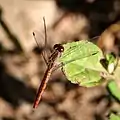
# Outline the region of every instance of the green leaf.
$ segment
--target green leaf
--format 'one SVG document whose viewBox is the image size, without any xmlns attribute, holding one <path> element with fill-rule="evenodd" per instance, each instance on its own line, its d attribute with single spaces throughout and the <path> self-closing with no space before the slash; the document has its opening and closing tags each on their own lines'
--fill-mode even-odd
<svg viewBox="0 0 120 120">
<path fill-rule="evenodd" d="M 120 89 L 114 80 L 110 80 L 110 83 L 109 81 L 107 86 L 113 96 L 115 96 L 120 102 Z"/>
<path fill-rule="evenodd" d="M 117 115 L 113 113 L 111 113 L 110 116 L 110 120 L 120 120 L 120 116 Z"/>
<path fill-rule="evenodd" d="M 69 43 L 63 45 L 64 47 L 64 51 L 59 59 L 59 61 L 63 63 L 63 71 L 65 74 L 68 80 L 69 80 L 73 83 L 76 83 L 81 85 L 82 86 L 88 87 L 95 86 L 101 83 L 102 80 L 100 74 L 102 72 L 106 72 L 106 71 L 102 65 L 100 63 L 100 59 L 103 58 L 103 55 L 101 50 L 94 44 L 90 42 L 83 40 L 81 41 Z"/>
</svg>

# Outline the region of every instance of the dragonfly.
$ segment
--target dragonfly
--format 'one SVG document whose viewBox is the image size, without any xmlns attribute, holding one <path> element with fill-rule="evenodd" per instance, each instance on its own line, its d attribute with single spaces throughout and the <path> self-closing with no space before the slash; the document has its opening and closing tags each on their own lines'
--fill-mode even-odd
<svg viewBox="0 0 120 120">
<path fill-rule="evenodd" d="M 47 68 L 45 72 L 42 80 L 40 85 L 39 86 L 36 96 L 34 102 L 33 107 L 34 109 L 37 108 L 40 101 L 43 93 L 46 87 L 48 80 L 49 80 L 52 73 L 56 65 L 55 62 L 56 60 L 61 54 L 64 50 L 64 46 L 63 48 L 62 44 L 55 44 L 53 47 L 53 51 L 48 59 L 48 63 L 43 53 L 42 51 L 42 56 L 44 60 L 47 65 Z M 46 44 L 47 38 L 46 29 L 45 18 L 43 17 L 44 24 L 45 34 L 45 46 Z M 36 42 L 38 46 L 39 46 L 39 45 L 36 39 L 35 34 L 33 31 L 33 35 Z"/>
<path fill-rule="evenodd" d="M 47 68 L 45 72 L 42 80 L 40 85 L 39 86 L 34 102 L 33 107 L 35 109 L 37 108 L 40 101 L 42 97 L 44 91 L 46 87 L 48 80 L 49 80 L 52 73 L 54 71 L 60 67 L 62 67 L 62 66 L 66 64 L 63 64 L 61 64 L 57 65 L 57 68 L 56 65 L 56 59 L 59 58 L 64 51 L 65 48 L 64 47 L 62 44 L 55 44 L 53 47 L 53 51 L 48 59 L 48 62 L 46 59 L 43 53 L 42 54 L 43 57 L 47 65 Z M 47 41 L 47 37 L 46 28 L 45 19 L 43 17 L 44 22 L 45 36 L 45 45 Z M 85 55 L 84 56 L 84 57 L 88 57 L 92 55 L 95 55 L 97 52 L 96 51 L 94 52 L 91 54 L 91 53 L 88 55 L 89 54 Z M 65 63 L 67 64 L 68 63 L 73 61 L 77 59 L 76 58 L 74 59 L 73 59 Z M 38 46 L 39 46 L 39 45 L 35 37 L 35 36 L 34 32 L 33 35 Z M 71 48 L 71 52 L 75 49 Z M 77 55 L 78 59 L 80 59 L 79 55 L 78 57 Z"/>
<path fill-rule="evenodd" d="M 49 80 L 53 70 L 55 66 L 55 61 L 60 55 L 64 50 L 64 47 L 60 44 L 55 44 L 53 48 L 54 50 L 50 57 L 49 58 L 48 62 L 48 66 L 47 70 L 46 70 L 41 83 L 39 87 L 38 91 L 36 95 L 35 101 L 33 105 L 33 108 L 37 108 L 38 105 L 40 100 L 41 100 L 42 95 L 46 87 L 48 80 Z"/>
</svg>

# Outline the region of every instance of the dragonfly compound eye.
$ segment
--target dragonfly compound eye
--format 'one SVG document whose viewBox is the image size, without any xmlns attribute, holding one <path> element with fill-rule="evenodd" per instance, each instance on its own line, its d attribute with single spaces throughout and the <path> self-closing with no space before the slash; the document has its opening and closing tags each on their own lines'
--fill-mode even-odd
<svg viewBox="0 0 120 120">
<path fill-rule="evenodd" d="M 64 47 L 60 44 L 55 44 L 53 48 L 56 50 L 60 51 L 58 52 L 63 52 L 64 51 Z"/>
</svg>

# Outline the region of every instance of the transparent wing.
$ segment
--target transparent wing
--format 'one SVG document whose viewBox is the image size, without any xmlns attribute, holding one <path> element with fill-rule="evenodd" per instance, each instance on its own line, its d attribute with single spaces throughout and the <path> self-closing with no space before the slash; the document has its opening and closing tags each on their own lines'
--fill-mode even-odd
<svg viewBox="0 0 120 120">
<path fill-rule="evenodd" d="M 44 36 L 43 33 L 39 32 L 37 32 L 38 35 L 40 40 L 43 41 L 44 39 L 44 44 L 42 45 L 44 49 L 45 50 L 42 50 L 41 54 L 43 59 L 44 59 L 45 62 L 48 67 L 48 61 L 46 61 L 50 58 L 49 57 L 47 53 L 47 29 L 46 24 L 45 17 L 43 17 L 44 31 Z M 34 32 L 33 31 L 33 36 L 38 47 L 41 48 L 41 45 L 38 41 L 36 37 L 36 33 Z M 51 53 L 50 49 L 49 52 Z M 42 43 L 42 42 L 41 41 L 41 43 Z"/>
<path fill-rule="evenodd" d="M 57 70 L 57 69 L 62 67 L 69 63 L 79 59 L 81 59 L 92 56 L 92 55 L 96 55 L 98 52 L 99 51 L 94 51 L 96 52 L 91 53 L 88 55 L 86 55 L 82 57 L 77 57 L 68 61 L 67 60 L 64 64 L 62 63 L 56 64 L 53 70 L 53 72 Z"/>
<path fill-rule="evenodd" d="M 42 50 L 41 54 L 43 59 L 44 59 L 44 60 L 46 64 L 47 65 L 48 65 L 47 58 L 46 60 L 45 54 L 45 50 Z M 33 36 L 36 43 L 39 49 L 40 47 L 41 49 L 41 47 L 36 38 L 36 36 L 35 32 L 33 32 Z"/>
</svg>

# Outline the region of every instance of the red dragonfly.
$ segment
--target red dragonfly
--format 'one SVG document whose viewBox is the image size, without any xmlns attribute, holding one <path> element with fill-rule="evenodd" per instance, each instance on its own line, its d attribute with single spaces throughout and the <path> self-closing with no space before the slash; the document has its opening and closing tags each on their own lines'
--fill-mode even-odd
<svg viewBox="0 0 120 120">
<path fill-rule="evenodd" d="M 54 68 L 55 68 L 55 61 L 59 56 L 60 58 L 61 53 L 64 51 L 64 47 L 60 44 L 55 44 L 53 48 L 53 53 L 52 51 L 50 58 L 49 56 L 48 62 L 47 62 L 43 53 L 42 54 L 42 55 L 44 59 L 47 64 L 47 68 L 44 75 L 41 83 L 38 89 L 35 100 L 33 106 L 34 109 L 37 108 L 40 101 L 43 93 L 46 87 L 48 80 L 49 80 Z M 46 46 L 47 38 L 46 29 L 45 18 L 43 18 L 44 23 L 45 35 L 45 44 Z M 33 35 L 38 46 L 40 45 L 38 44 L 35 36 L 35 33 L 33 33 Z"/>
</svg>

